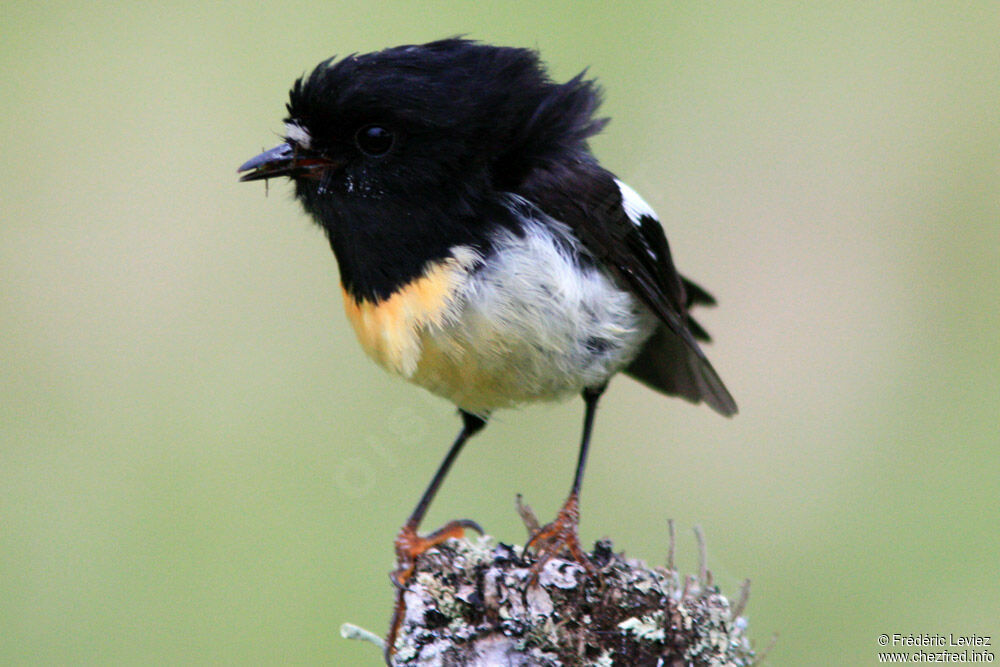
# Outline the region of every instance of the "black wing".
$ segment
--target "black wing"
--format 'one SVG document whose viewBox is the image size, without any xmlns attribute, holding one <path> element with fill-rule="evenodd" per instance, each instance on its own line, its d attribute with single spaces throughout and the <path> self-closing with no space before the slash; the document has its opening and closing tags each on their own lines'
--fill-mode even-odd
<svg viewBox="0 0 1000 667">
<path fill-rule="evenodd" d="M 658 221 L 649 215 L 642 215 L 634 222 L 625 210 L 622 192 L 613 176 L 590 159 L 583 157 L 573 163 L 552 163 L 533 171 L 514 191 L 547 215 L 570 226 L 590 254 L 612 271 L 663 323 L 625 372 L 655 389 L 696 402 L 703 400 L 719 413 L 728 416 L 737 412 L 734 400 L 698 345 L 696 338 L 707 339 L 707 333 L 687 315 L 689 305 L 715 303 L 709 294 L 696 285 L 682 278 L 674 267 L 666 237 Z"/>
</svg>

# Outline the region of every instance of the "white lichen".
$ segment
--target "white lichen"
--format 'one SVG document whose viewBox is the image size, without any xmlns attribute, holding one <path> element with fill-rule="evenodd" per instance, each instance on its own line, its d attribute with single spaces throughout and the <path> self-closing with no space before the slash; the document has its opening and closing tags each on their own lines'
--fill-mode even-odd
<svg viewBox="0 0 1000 667">
<path fill-rule="evenodd" d="M 422 555 L 404 594 L 407 610 L 401 626 L 393 664 L 429 667 L 486 667 L 497 664 L 545 667 L 614 667 L 620 665 L 682 664 L 697 667 L 744 667 L 752 664 L 754 654 L 746 635 L 746 622 L 711 583 L 711 575 L 704 566 L 697 577 L 683 578 L 672 570 L 651 567 L 613 553 L 608 542 L 599 543 L 589 557 L 599 574 L 591 575 L 577 563 L 554 558 L 543 566 L 535 582 L 532 557 L 517 547 L 495 545 L 483 538 L 472 540 L 451 540 Z M 742 611 L 742 599 L 735 609 Z"/>
<path fill-rule="evenodd" d="M 617 625 L 625 632 L 631 634 L 640 639 L 655 642 L 663 642 L 666 636 L 664 628 L 664 614 L 661 610 L 650 615 L 639 617 L 632 617 L 621 622 Z"/>
</svg>

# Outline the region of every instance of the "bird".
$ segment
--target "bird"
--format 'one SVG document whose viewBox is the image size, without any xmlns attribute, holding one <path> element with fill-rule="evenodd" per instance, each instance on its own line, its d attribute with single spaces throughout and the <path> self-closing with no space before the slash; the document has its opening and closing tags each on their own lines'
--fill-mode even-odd
<svg viewBox="0 0 1000 667">
<path fill-rule="evenodd" d="M 422 496 L 395 538 L 397 599 L 385 654 L 389 662 L 405 607 L 402 592 L 422 553 L 450 538 L 481 527 L 470 519 L 455 520 L 426 535 L 417 532 L 429 506 L 465 442 L 483 429 L 494 411 L 580 395 L 585 403 L 582 433 L 570 492 L 554 520 L 537 531 L 527 543 L 540 564 L 564 553 L 594 573 L 578 539 L 579 496 L 598 403 L 611 378 L 621 372 L 659 392 L 707 405 L 725 417 L 737 414 L 737 404 L 699 346 L 710 337 L 689 313 L 694 307 L 716 305 L 712 295 L 677 272 L 663 228 L 648 202 L 598 162 L 587 142 L 609 122 L 596 114 L 604 92 L 585 70 L 561 84 L 551 78 L 536 49 L 493 45 L 459 37 L 327 59 L 295 81 L 290 91 L 282 143 L 239 166 L 242 182 L 287 177 L 294 183 L 295 198 L 326 234 L 338 266 L 345 313 L 364 351 L 386 370 L 455 404 L 463 425 Z"/>
</svg>

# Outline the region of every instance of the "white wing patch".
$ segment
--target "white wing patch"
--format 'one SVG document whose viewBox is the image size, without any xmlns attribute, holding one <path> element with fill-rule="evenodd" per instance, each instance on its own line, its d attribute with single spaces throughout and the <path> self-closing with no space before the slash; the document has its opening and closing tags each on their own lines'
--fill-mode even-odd
<svg viewBox="0 0 1000 667">
<path fill-rule="evenodd" d="M 623 203 L 623 207 L 630 220 L 637 226 L 641 226 L 641 218 L 645 216 L 651 217 L 654 220 L 659 221 L 655 212 L 645 200 L 634 190 L 622 181 L 615 179 L 621 193 Z"/>
<path fill-rule="evenodd" d="M 287 139 L 294 141 L 298 146 L 305 149 L 309 149 L 311 146 L 311 136 L 304 128 L 297 124 L 289 122 L 291 123 L 286 123 L 286 130 L 285 134 Z"/>
</svg>

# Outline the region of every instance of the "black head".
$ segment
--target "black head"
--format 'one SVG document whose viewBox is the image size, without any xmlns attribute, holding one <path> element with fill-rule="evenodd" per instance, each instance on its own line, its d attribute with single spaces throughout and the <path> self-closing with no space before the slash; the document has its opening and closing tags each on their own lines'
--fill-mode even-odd
<svg viewBox="0 0 1000 667">
<path fill-rule="evenodd" d="M 567 152 L 586 151 L 585 139 L 599 131 L 606 121 L 592 118 L 600 97 L 595 85 L 579 76 L 562 85 L 550 81 L 534 50 L 490 46 L 463 39 L 449 39 L 421 45 L 402 46 L 368 54 L 324 61 L 309 75 L 294 82 L 288 108 L 286 144 L 264 161 L 252 160 L 242 167 L 244 181 L 283 175 L 307 182 L 312 189 L 372 197 L 421 194 L 429 187 L 451 187 L 458 182 L 484 178 L 502 188 L 516 182 L 535 165 L 548 159 L 564 159 Z"/>
<path fill-rule="evenodd" d="M 336 238 L 350 233 L 353 241 L 378 242 L 385 232 L 418 231 L 424 238 L 445 219 L 454 224 L 474 227 L 483 208 L 499 192 L 513 190 L 537 165 L 589 156 L 586 139 L 600 130 L 606 121 L 592 117 L 600 101 L 596 85 L 580 75 L 561 85 L 551 81 L 533 50 L 490 46 L 463 39 L 449 39 L 421 45 L 400 46 L 373 53 L 328 60 L 293 85 L 287 107 L 286 142 L 241 166 L 244 181 L 286 176 L 295 180 L 297 197 L 327 231 L 344 271 L 346 243 Z"/>
</svg>

